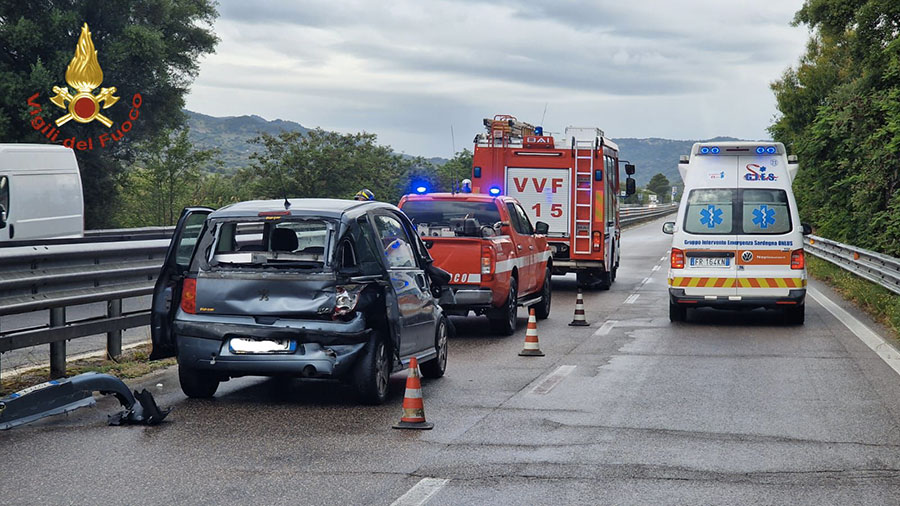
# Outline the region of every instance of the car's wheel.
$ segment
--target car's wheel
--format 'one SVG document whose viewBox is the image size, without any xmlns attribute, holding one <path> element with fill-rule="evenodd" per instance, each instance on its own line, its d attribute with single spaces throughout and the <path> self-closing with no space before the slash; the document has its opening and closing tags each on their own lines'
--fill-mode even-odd
<svg viewBox="0 0 900 506">
<path fill-rule="evenodd" d="M 669 317 L 671 322 L 681 322 L 686 320 L 686 316 L 687 308 L 671 301 L 669 304 Z"/>
<path fill-rule="evenodd" d="M 800 304 L 796 306 L 789 306 L 785 308 L 785 318 L 787 323 L 793 325 L 803 325 L 805 320 L 805 304 Z"/>
<path fill-rule="evenodd" d="M 551 271 L 549 267 L 546 270 L 544 283 L 541 292 L 541 300 L 538 304 L 534 305 L 535 313 L 536 318 L 542 320 L 548 318 L 550 313 L 552 292 L 551 285 Z"/>
<path fill-rule="evenodd" d="M 504 335 L 511 335 L 516 329 L 518 306 L 518 291 L 516 278 L 512 277 L 510 281 L 510 288 L 506 304 L 490 317 L 491 326 L 494 332 Z"/>
<path fill-rule="evenodd" d="M 446 318 L 441 318 L 438 327 L 435 342 L 435 346 L 437 354 L 435 358 L 421 364 L 420 367 L 423 376 L 427 378 L 439 378 L 443 376 L 446 370 L 448 354 L 448 337 L 449 333 Z"/>
<path fill-rule="evenodd" d="M 211 398 L 215 394 L 220 382 L 218 376 L 212 373 L 188 367 L 183 365 L 178 365 L 178 372 L 179 380 L 182 391 L 190 398 Z"/>
<path fill-rule="evenodd" d="M 376 336 L 367 346 L 363 354 L 359 359 L 354 374 L 354 383 L 359 397 L 362 402 L 373 405 L 382 404 L 388 397 L 390 385 L 389 381 L 391 370 L 391 356 L 389 347 L 381 336 Z"/>
</svg>

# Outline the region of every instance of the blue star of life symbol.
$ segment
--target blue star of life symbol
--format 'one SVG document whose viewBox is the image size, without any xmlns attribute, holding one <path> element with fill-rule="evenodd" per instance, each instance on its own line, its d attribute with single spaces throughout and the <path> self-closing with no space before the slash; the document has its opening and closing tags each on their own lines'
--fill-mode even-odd
<svg viewBox="0 0 900 506">
<path fill-rule="evenodd" d="M 715 205 L 708 205 L 706 209 L 700 209 L 700 223 L 711 229 L 715 227 L 723 222 L 722 216 L 723 214 L 723 210 L 715 207 Z"/>
<path fill-rule="evenodd" d="M 753 210 L 753 218 L 752 222 L 760 228 L 765 229 L 770 225 L 775 224 L 775 216 L 776 212 L 775 209 L 770 208 L 766 205 L 762 205 L 758 208 Z"/>
</svg>

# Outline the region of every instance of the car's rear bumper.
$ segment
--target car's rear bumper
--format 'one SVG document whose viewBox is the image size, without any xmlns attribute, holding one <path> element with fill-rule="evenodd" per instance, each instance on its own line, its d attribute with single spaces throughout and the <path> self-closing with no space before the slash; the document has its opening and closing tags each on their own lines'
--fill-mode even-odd
<svg viewBox="0 0 900 506">
<path fill-rule="evenodd" d="M 270 325 L 254 323 L 253 318 L 235 317 L 229 321 L 229 317 L 199 318 L 192 320 L 175 320 L 174 327 L 178 349 L 178 363 L 193 368 L 219 372 L 224 376 L 260 375 L 265 376 L 283 375 L 319 377 L 340 377 L 349 370 L 356 358 L 370 340 L 372 330 L 365 328 L 364 319 L 360 314 L 354 319 L 347 322 L 335 322 L 312 320 L 277 320 Z M 283 340 L 294 341 L 296 345 L 294 352 L 262 353 L 233 353 L 228 345 L 232 338 Z"/>
<path fill-rule="evenodd" d="M 724 309 L 750 309 L 759 307 L 772 308 L 780 308 L 799 305 L 805 303 L 806 289 L 791 289 L 787 296 L 748 296 L 710 295 L 685 295 L 685 290 L 680 288 L 669 288 L 670 302 L 687 307 L 708 307 Z"/>
</svg>

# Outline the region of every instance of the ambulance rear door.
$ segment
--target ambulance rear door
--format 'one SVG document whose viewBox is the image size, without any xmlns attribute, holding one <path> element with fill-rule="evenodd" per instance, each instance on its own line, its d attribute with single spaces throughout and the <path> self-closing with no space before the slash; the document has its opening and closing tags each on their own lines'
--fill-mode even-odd
<svg viewBox="0 0 900 506">
<path fill-rule="evenodd" d="M 689 168 L 686 182 L 687 192 L 683 223 L 679 223 L 682 240 L 674 242 L 672 247 L 684 249 L 685 269 L 674 270 L 671 287 L 684 289 L 687 296 L 718 298 L 736 296 L 735 282 L 736 272 L 734 246 L 737 237 L 735 231 L 736 222 L 735 217 L 736 184 L 738 157 L 725 155 L 701 155 L 695 154 Z"/>
<path fill-rule="evenodd" d="M 796 204 L 790 189 L 786 160 L 783 154 L 744 155 L 739 157 L 738 201 L 737 270 L 737 294 L 743 298 L 788 296 L 790 289 L 803 288 L 802 270 L 791 270 L 791 250 L 802 248 L 802 234 L 794 231 L 799 225 L 796 221 Z"/>
</svg>

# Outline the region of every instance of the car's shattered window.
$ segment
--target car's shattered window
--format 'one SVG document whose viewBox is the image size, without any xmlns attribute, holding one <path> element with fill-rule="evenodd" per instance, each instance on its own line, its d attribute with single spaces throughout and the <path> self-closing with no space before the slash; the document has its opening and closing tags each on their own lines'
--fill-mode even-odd
<svg viewBox="0 0 900 506">
<path fill-rule="evenodd" d="M 218 223 L 210 266 L 214 267 L 231 266 L 284 266 L 313 268 L 325 265 L 329 257 L 331 237 L 335 226 L 327 220 L 313 219 L 272 221 L 227 221 Z"/>
</svg>

